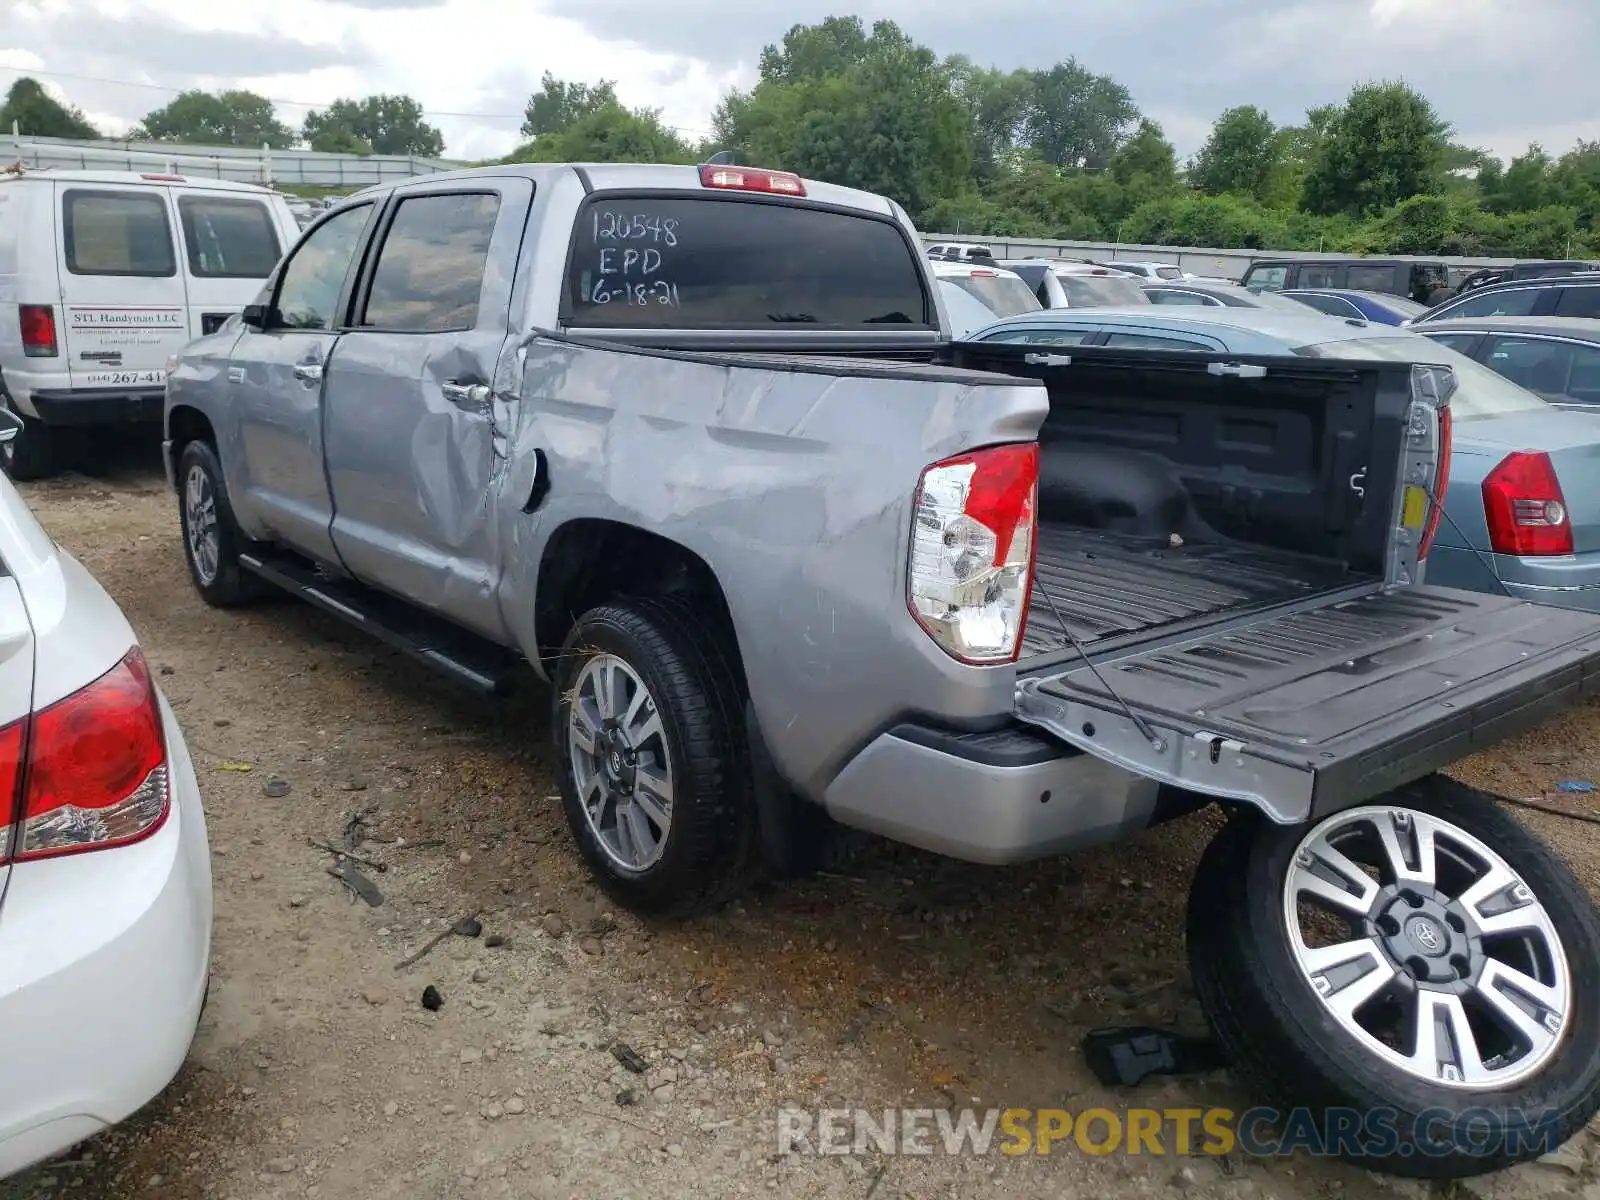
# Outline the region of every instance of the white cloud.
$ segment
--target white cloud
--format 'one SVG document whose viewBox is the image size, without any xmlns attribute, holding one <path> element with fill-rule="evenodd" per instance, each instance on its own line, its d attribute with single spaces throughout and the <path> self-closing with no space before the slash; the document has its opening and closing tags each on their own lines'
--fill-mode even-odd
<svg viewBox="0 0 1600 1200">
<path fill-rule="evenodd" d="M 415 96 L 444 134 L 450 156 L 473 159 L 504 153 L 516 144 L 523 106 L 545 70 L 568 79 L 614 79 L 624 104 L 661 108 L 663 120 L 694 137 L 706 132 L 709 112 L 729 87 L 749 81 L 738 65 L 716 67 L 681 54 L 661 53 L 587 32 L 575 22 L 497 0 L 449 0 L 403 8 L 388 0 L 275 0 L 272 5 L 229 6 L 184 0 L 40 0 L 13 8 L 0 39 L 0 89 L 27 72 L 42 72 L 41 81 L 110 131 L 123 132 L 182 88 L 242 87 L 278 100 L 279 117 L 297 128 L 309 109 L 342 97 L 394 91 Z"/>
</svg>

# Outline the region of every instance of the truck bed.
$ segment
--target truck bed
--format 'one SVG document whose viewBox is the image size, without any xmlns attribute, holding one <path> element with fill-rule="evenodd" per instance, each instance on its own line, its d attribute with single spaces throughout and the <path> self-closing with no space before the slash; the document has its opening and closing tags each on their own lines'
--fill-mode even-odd
<svg viewBox="0 0 1600 1200">
<path fill-rule="evenodd" d="M 1229 613 L 1248 613 L 1356 582 L 1340 564 L 1275 550 L 1232 543 L 1173 545 L 1169 539 L 1085 530 L 1045 523 L 1038 532 L 1035 580 L 1023 642 L 1024 658 L 1053 653 L 1072 645 L 1062 632 L 1064 624 L 1081 645 L 1129 637 Z"/>
</svg>

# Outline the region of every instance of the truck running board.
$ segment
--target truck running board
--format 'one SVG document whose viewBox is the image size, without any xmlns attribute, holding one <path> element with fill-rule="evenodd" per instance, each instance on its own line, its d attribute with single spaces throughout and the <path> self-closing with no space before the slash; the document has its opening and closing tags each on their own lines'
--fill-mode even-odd
<svg viewBox="0 0 1600 1200">
<path fill-rule="evenodd" d="M 327 579 L 310 564 L 283 556 L 240 554 L 240 565 L 254 574 L 362 630 L 473 691 L 486 696 L 503 696 L 512 690 L 520 660 L 516 653 L 361 585 Z"/>
</svg>

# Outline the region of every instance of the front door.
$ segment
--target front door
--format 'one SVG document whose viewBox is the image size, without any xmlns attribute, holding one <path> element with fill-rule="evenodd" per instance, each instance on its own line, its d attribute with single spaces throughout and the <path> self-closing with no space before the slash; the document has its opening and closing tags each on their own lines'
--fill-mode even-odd
<svg viewBox="0 0 1600 1200">
<path fill-rule="evenodd" d="M 270 289 L 264 329 L 246 328 L 234 347 L 229 364 L 231 430 L 218 430 L 233 506 L 247 530 L 259 526 L 301 552 L 332 562 L 337 560 L 329 530 L 333 510 L 323 465 L 322 378 L 347 310 L 358 248 L 376 207 L 370 203 L 339 211 L 311 229 L 290 255 Z"/>
<path fill-rule="evenodd" d="M 498 575 L 492 481 L 504 457 L 504 427 L 496 420 L 496 371 L 510 336 L 510 299 L 522 235 L 533 193 L 531 180 L 510 178 L 409 185 L 396 192 L 374 241 L 352 316 L 326 374 L 326 457 L 334 507 L 333 540 L 341 560 L 357 578 L 441 613 L 491 638 L 505 636 L 497 595 Z"/>
</svg>

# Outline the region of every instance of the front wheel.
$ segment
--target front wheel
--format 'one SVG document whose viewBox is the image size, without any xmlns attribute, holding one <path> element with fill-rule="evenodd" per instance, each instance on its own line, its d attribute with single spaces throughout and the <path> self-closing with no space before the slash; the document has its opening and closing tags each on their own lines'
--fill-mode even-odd
<svg viewBox="0 0 1600 1200">
<path fill-rule="evenodd" d="M 222 469 L 213 447 L 207 441 L 195 440 L 184 446 L 179 458 L 177 473 L 181 532 L 185 554 L 193 583 L 203 599 L 213 607 L 232 607 L 262 595 L 266 587 L 243 569 L 237 558 L 248 543 L 235 522 L 224 481 Z"/>
<path fill-rule="evenodd" d="M 1322 1148 L 1368 1167 L 1416 1178 L 1461 1178 L 1496 1170 L 1555 1149 L 1600 1109 L 1600 920 L 1587 894 L 1559 857 L 1486 795 L 1438 775 L 1307 826 L 1277 826 L 1253 814 L 1232 820 L 1205 851 L 1191 891 L 1186 938 L 1197 993 L 1221 1044 L 1247 1082 L 1283 1111 L 1309 1108 Z"/>
<path fill-rule="evenodd" d="M 575 840 L 604 888 L 618 903 L 640 913 L 688 915 L 728 898 L 744 881 L 754 839 L 752 785 L 742 724 L 740 689 L 724 640 L 713 624 L 682 601 L 640 598 L 594 608 L 580 617 L 565 644 L 555 679 L 553 726 L 564 809 Z"/>
</svg>

